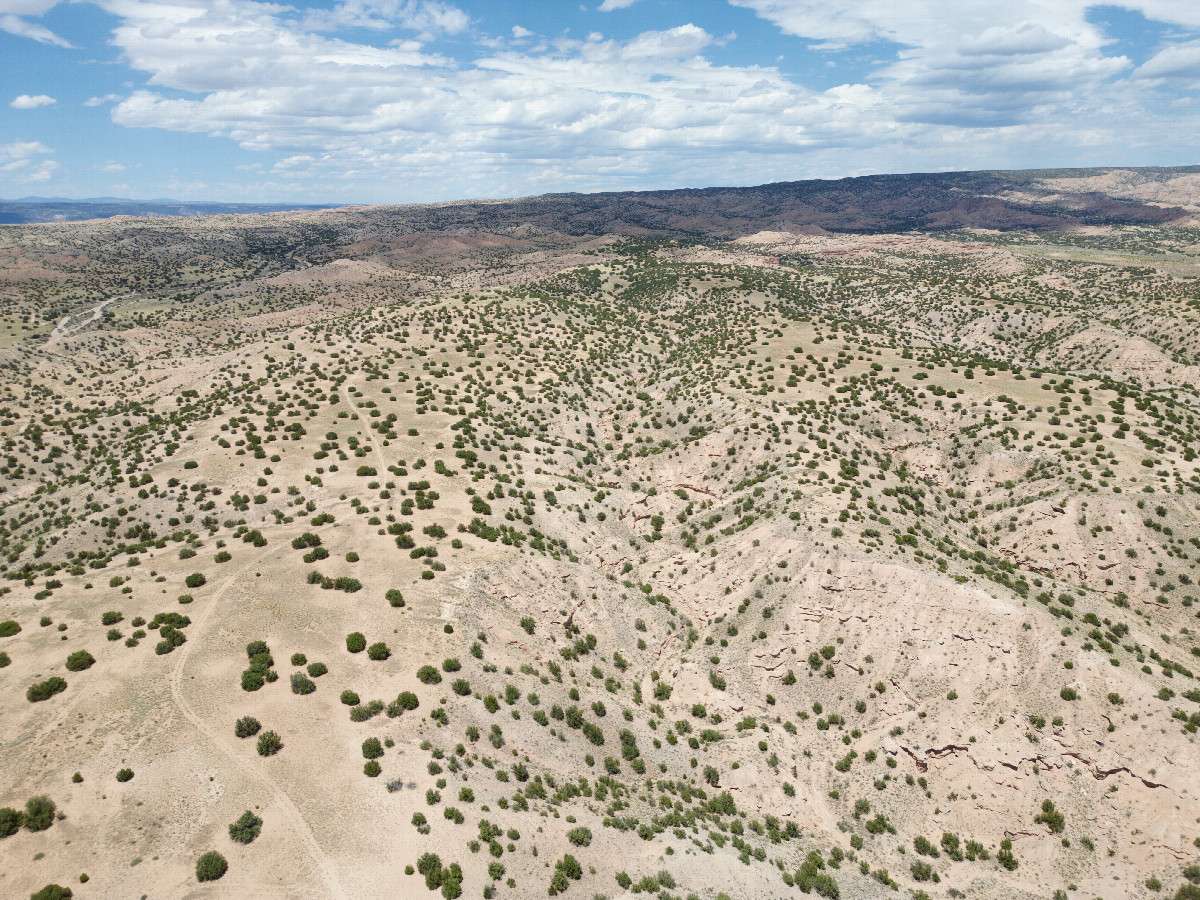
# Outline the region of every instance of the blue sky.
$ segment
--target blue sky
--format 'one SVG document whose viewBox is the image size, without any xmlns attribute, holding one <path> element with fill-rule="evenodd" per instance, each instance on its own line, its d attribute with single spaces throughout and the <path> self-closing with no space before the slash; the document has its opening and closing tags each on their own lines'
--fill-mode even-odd
<svg viewBox="0 0 1200 900">
<path fill-rule="evenodd" d="M 1200 164 L 1200 4 L 1189 0 L 999 0 L 588 0 L 584 2 L 505 0 L 331 0 L 289 3 L 232 0 L 0 0 L 0 196 L 128 197 L 291 202 L 415 202 L 580 191 L 735 185 L 885 172 L 1105 165 Z"/>
</svg>

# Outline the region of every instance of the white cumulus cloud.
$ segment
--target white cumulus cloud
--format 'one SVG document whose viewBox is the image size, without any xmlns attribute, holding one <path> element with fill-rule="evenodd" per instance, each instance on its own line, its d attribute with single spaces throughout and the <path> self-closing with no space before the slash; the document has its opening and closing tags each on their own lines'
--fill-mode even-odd
<svg viewBox="0 0 1200 900">
<path fill-rule="evenodd" d="M 146 76 L 141 87 L 116 103 L 111 115 L 118 124 L 222 136 L 248 149 L 276 154 L 266 167 L 296 183 L 308 178 L 325 190 L 392 191 L 387 197 L 426 199 L 580 189 L 761 182 L 858 171 L 984 168 L 1080 160 L 1097 148 L 1132 146 L 1132 135 L 1154 135 L 1155 146 L 1185 149 L 1194 140 L 1192 124 L 1155 101 L 1161 84 L 1184 85 L 1195 49 L 1176 39 L 1138 71 L 1088 19 L 1086 0 L 961 0 L 951 6 L 940 0 L 846 0 L 733 0 L 797 39 L 798 46 L 850 47 L 867 43 L 880 61 L 873 69 L 834 87 L 812 87 L 770 65 L 715 63 L 715 36 L 688 22 L 620 39 L 564 36 L 544 42 L 522 42 L 533 32 L 512 25 L 512 39 L 475 35 L 469 16 L 453 4 L 423 0 L 344 0 L 322 14 L 253 0 L 98 0 L 118 21 L 111 38 L 129 66 Z M 429 35 L 472 33 L 478 57 L 453 59 L 429 51 Z M 1126 0 L 1152 16 L 1156 0 Z M 1188 11 L 1163 20 L 1187 28 Z M 625 0 L 607 0 L 602 8 L 619 9 Z"/>
<path fill-rule="evenodd" d="M 39 23 L 30 21 L 30 17 L 40 17 L 56 5 L 60 0 L 0 0 L 0 30 L 14 35 L 31 39 L 46 44 L 69 48 L 73 47 L 70 43 Z"/>
<path fill-rule="evenodd" d="M 40 107 L 53 105 L 58 101 L 54 98 L 44 94 L 36 95 L 29 95 L 23 94 L 18 96 L 11 101 L 10 106 L 16 109 L 32 109 Z"/>
</svg>

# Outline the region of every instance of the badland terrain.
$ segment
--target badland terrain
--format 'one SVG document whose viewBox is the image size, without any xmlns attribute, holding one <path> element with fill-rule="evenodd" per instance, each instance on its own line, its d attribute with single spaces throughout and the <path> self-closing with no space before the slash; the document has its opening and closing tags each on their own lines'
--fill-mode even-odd
<svg viewBox="0 0 1200 900">
<path fill-rule="evenodd" d="M 1100 898 L 1200 896 L 1200 602 L 1200 169 L 1099 169 L 894 176 L 716 189 L 168 218 L 0 226 L 0 894 L 20 898 L 57 884 L 79 897 L 303 897 Z"/>
</svg>

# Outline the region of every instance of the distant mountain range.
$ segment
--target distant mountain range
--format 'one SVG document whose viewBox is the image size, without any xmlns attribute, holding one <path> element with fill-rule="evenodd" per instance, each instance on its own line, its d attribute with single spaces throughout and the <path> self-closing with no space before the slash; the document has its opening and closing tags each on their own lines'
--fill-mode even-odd
<svg viewBox="0 0 1200 900">
<path fill-rule="evenodd" d="M 263 213 L 284 211 L 325 209 L 332 205 L 274 204 L 255 204 L 181 201 L 170 199 L 158 199 L 143 201 L 109 197 L 78 199 L 29 196 L 13 200 L 0 200 L 0 224 L 19 224 L 64 222 L 110 218 L 117 216 L 158 217 L 188 217 L 230 214 Z"/>
<path fill-rule="evenodd" d="M 765 229 L 876 233 L 969 227 L 1004 229 L 1077 227 L 1083 225 L 1155 225 L 1200 215 L 1200 166 L 1175 167 L 1060 169 L 899 174 L 774 183 L 756 186 L 597 193 L 563 193 L 500 200 L 467 200 L 421 205 L 375 205 L 359 207 L 359 215 L 397 222 L 414 231 L 502 230 L 524 227 L 575 235 L 616 233 L 673 236 L 737 237 Z M 77 199 L 28 197 L 0 202 L 0 224 L 69 222 L 118 216 L 182 217 L 331 209 L 339 204 L 253 204 L 109 198 Z"/>
</svg>

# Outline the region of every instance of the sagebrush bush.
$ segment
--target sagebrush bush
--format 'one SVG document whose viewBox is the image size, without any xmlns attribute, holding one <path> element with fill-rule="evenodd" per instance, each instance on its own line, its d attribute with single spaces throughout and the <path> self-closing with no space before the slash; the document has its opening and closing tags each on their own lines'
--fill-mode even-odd
<svg viewBox="0 0 1200 900">
<path fill-rule="evenodd" d="M 206 576 L 202 573 L 197 572 L 187 576 L 185 580 L 185 586 L 190 589 L 195 589 L 203 586 L 207 583 Z"/>
<path fill-rule="evenodd" d="M 226 873 L 228 866 L 226 859 L 219 853 L 215 851 L 209 851 L 201 856 L 196 863 L 196 879 L 201 882 L 218 880 Z"/>
<path fill-rule="evenodd" d="M 123 768 L 116 773 L 116 780 L 121 783 L 127 782 L 133 779 L 134 773 L 132 769 L 128 768 Z"/>
<path fill-rule="evenodd" d="M 67 688 L 67 682 L 61 677 L 53 676 L 43 682 L 36 683 L 28 688 L 26 696 L 29 702 L 39 702 L 44 701 L 63 691 Z"/>
<path fill-rule="evenodd" d="M 95 663 L 95 659 L 87 650 L 79 650 L 70 654 L 67 658 L 66 663 L 66 667 L 68 671 L 76 672 L 85 670 Z"/>
<path fill-rule="evenodd" d="M 349 652 L 354 653 L 362 652 L 366 647 L 366 640 L 364 635 L 359 632 L 354 632 L 347 635 L 346 640 L 346 647 Z"/>
<path fill-rule="evenodd" d="M 6 838 L 16 833 L 22 825 L 23 819 L 23 814 L 18 810 L 8 807 L 0 808 L 0 838 Z"/>
<path fill-rule="evenodd" d="M 267 731 L 260 734 L 257 744 L 257 752 L 262 756 L 270 756 L 275 754 L 280 750 L 283 745 L 280 737 L 275 731 Z"/>
<path fill-rule="evenodd" d="M 0 637 L 7 637 L 17 635 L 21 630 L 21 626 L 14 620 L 11 619 L 0 622 Z"/>
<path fill-rule="evenodd" d="M 57 805 L 46 795 L 37 795 L 27 800 L 24 813 L 22 817 L 22 822 L 25 828 L 30 831 L 40 831 L 48 829 L 53 823 Z"/>
<path fill-rule="evenodd" d="M 232 840 L 243 844 L 249 844 L 260 834 L 263 820 L 247 809 L 237 821 L 229 825 L 229 833 Z"/>
<path fill-rule="evenodd" d="M 258 720 L 249 716 L 237 719 L 235 726 L 235 735 L 240 738 L 245 738 L 253 736 L 261 730 L 261 725 Z"/>
<path fill-rule="evenodd" d="M 383 661 L 388 659 L 391 655 L 390 650 L 385 642 L 378 642 L 371 645 L 368 649 L 368 657 L 374 661 Z"/>
<path fill-rule="evenodd" d="M 419 668 L 416 674 L 418 679 L 423 683 L 429 685 L 438 684 L 441 680 L 441 676 L 437 669 L 430 665 L 426 665 Z"/>
<path fill-rule="evenodd" d="M 72 890 L 68 887 L 64 887 L 57 884 L 52 883 L 46 885 L 41 889 L 30 895 L 31 900 L 70 900 L 73 896 Z"/>
<path fill-rule="evenodd" d="M 264 683 L 264 678 L 262 674 L 253 670 L 247 669 L 242 673 L 241 680 L 241 686 L 243 690 L 250 692 L 256 691 L 263 687 Z"/>
<path fill-rule="evenodd" d="M 291 679 L 291 687 L 293 693 L 302 695 L 309 694 L 315 691 L 316 685 L 312 680 L 302 673 L 297 672 L 292 674 Z"/>
</svg>

